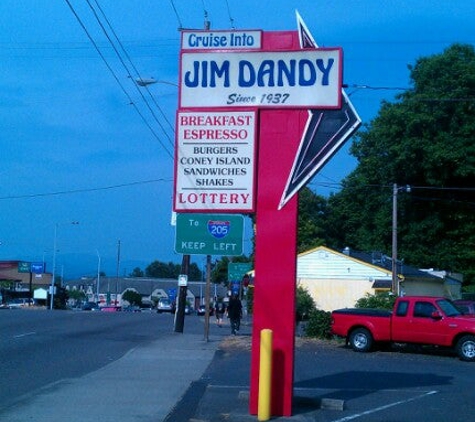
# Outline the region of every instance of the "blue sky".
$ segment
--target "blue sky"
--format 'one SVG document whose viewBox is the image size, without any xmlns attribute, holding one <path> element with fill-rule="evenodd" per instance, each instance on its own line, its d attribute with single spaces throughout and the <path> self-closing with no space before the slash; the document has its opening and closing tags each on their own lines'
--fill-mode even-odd
<svg viewBox="0 0 475 422">
<path fill-rule="evenodd" d="M 181 262 L 181 255 L 174 253 L 174 228 L 170 225 L 173 182 L 173 130 L 177 100 L 177 81 L 180 35 L 177 27 L 202 29 L 206 14 L 212 29 L 261 29 L 267 31 L 296 29 L 295 10 L 299 11 L 320 47 L 342 47 L 344 55 L 344 82 L 350 86 L 346 91 L 365 124 L 377 114 L 381 99 L 391 100 L 398 90 L 410 86 L 407 66 L 420 57 L 439 53 L 454 42 L 475 43 L 475 5 L 473 0 L 393 1 L 377 0 L 290 1 L 210 0 L 138 1 L 128 0 L 89 0 L 98 12 L 98 4 L 132 60 L 126 65 L 130 72 L 162 81 L 141 92 L 131 82 L 127 71 L 115 54 L 86 1 L 1 0 L 0 5 L 0 127 L 0 260 L 46 261 L 48 271 L 52 269 L 54 233 L 57 226 L 57 272 L 64 271 L 65 277 L 94 274 L 101 256 L 101 269 L 111 276 L 117 272 L 118 243 L 120 239 L 120 275 L 127 274 L 136 266 L 144 267 L 154 260 Z M 348 153 L 349 142 L 309 183 L 316 192 L 325 195 L 338 189 L 338 182 L 354 168 L 355 163 Z M 198 256 L 191 259 L 202 267 L 205 258 Z M 99 47 L 106 64 L 94 47 L 93 42 Z"/>
</svg>

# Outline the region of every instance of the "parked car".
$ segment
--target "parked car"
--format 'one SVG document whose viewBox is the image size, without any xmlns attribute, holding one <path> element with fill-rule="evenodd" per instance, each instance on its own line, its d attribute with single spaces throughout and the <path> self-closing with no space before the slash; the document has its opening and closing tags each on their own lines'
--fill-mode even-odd
<svg viewBox="0 0 475 422">
<path fill-rule="evenodd" d="M 99 306 L 97 303 L 93 302 L 87 302 L 82 306 L 82 310 L 87 311 L 95 311 L 99 310 Z"/>
<path fill-rule="evenodd" d="M 475 301 L 471 300 L 455 300 L 453 302 L 461 312 L 465 315 L 475 315 Z"/>
<path fill-rule="evenodd" d="M 174 313 L 175 311 L 175 307 L 174 302 L 166 298 L 162 298 L 158 300 L 157 309 L 157 313 L 164 313 L 162 312 Z"/>
<path fill-rule="evenodd" d="M 105 312 L 117 312 L 121 311 L 121 307 L 117 306 L 112 306 L 104 305 L 106 306 L 99 307 L 100 311 Z"/>
<path fill-rule="evenodd" d="M 141 311 L 149 311 L 149 312 L 153 310 L 152 304 L 148 303 L 142 303 L 142 305 L 140 307 Z"/>
<path fill-rule="evenodd" d="M 28 306 L 28 299 L 18 298 L 14 298 L 16 299 L 11 299 L 11 300 L 7 302 L 5 307 L 9 309 L 15 309 L 22 308 Z"/>
<path fill-rule="evenodd" d="M 122 312 L 130 312 L 134 313 L 141 312 L 141 311 L 140 307 L 131 305 L 132 306 L 126 306 L 122 307 Z"/>
<path fill-rule="evenodd" d="M 203 316 L 204 315 L 205 315 L 206 310 L 206 306 L 204 305 L 200 305 L 197 310 L 197 315 Z M 214 313 L 214 309 L 211 305 L 209 308 L 209 311 L 211 317 Z"/>
</svg>

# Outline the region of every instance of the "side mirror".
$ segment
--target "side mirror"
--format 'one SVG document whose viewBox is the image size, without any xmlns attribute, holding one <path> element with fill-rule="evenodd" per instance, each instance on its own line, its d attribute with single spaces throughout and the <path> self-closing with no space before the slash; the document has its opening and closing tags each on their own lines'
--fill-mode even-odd
<svg viewBox="0 0 475 422">
<path fill-rule="evenodd" d="M 434 311 L 433 313 L 432 311 L 431 317 L 432 319 L 437 320 L 441 320 L 442 318 L 442 316 L 440 312 L 438 311 Z"/>
</svg>

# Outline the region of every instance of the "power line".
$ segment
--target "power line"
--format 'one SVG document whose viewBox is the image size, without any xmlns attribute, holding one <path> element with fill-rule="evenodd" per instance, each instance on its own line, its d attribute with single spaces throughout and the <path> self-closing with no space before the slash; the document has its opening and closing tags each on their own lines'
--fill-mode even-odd
<svg viewBox="0 0 475 422">
<path fill-rule="evenodd" d="M 81 27 L 94 47 L 109 71 L 124 94 L 125 94 L 129 101 L 129 104 L 132 105 L 136 112 L 138 113 L 142 120 L 149 129 L 153 135 L 162 146 L 169 157 L 173 159 L 173 155 L 167 148 L 140 111 L 114 71 L 101 51 L 92 36 L 79 16 L 69 0 L 65 0 L 65 1 L 73 14 Z"/>
<path fill-rule="evenodd" d="M 178 29 L 180 32 L 183 28 L 183 26 L 179 15 L 176 8 L 173 0 L 170 0 L 171 5 L 177 19 L 178 23 Z"/>
<path fill-rule="evenodd" d="M 169 179 L 159 178 L 161 179 L 155 179 L 125 183 L 107 186 L 94 188 L 90 188 L 74 189 L 61 191 L 41 193 L 26 194 L 18 195 L 13 195 L 0 197 L 0 200 L 22 199 L 55 196 L 66 195 L 80 193 L 99 191 L 109 190 L 123 188 L 133 186 L 142 185 L 160 182 L 170 182 L 173 180 Z"/>
<path fill-rule="evenodd" d="M 124 46 L 106 15 L 97 0 L 94 0 L 98 8 L 121 49 L 132 68 L 135 72 L 137 78 L 140 78 L 141 76 Z M 172 147 L 175 145 L 166 131 L 148 102 L 144 96 L 141 89 L 135 81 L 134 84 L 135 87 L 145 103 L 153 117 L 164 133 Z M 90 6 L 106 36 L 131 79 L 132 77 L 128 68 L 122 59 L 114 44 L 108 35 L 99 18 L 90 4 L 89 0 L 86 1 Z M 152 99 L 154 103 L 164 119 L 168 124 L 174 134 L 174 130 L 171 124 L 165 115 L 162 109 L 151 94 L 146 85 L 144 87 Z"/>
<path fill-rule="evenodd" d="M 443 191 L 468 192 L 475 192 L 475 187 L 448 187 L 426 186 L 420 186 L 409 184 L 411 190 L 420 190 Z M 308 184 L 317 187 L 336 188 L 342 189 L 344 184 L 345 183 L 333 181 L 329 178 L 325 176 L 322 176 L 329 180 L 328 182 L 322 181 L 317 181 L 314 179 Z M 356 186 L 356 188 L 369 189 L 393 189 L 393 184 L 363 184 Z"/>
<path fill-rule="evenodd" d="M 463 187 L 451 187 L 429 186 L 423 186 L 413 185 L 409 183 L 410 184 L 406 184 L 411 187 L 411 191 L 416 190 L 444 191 L 467 192 L 475 192 L 475 187 L 471 188 Z M 393 189 L 393 184 L 380 184 L 382 185 L 376 184 L 367 184 L 360 186 L 366 188 L 372 188 Z"/>
<path fill-rule="evenodd" d="M 410 89 L 411 88 L 405 87 L 401 87 L 381 86 L 373 86 L 362 84 L 343 84 L 343 87 L 346 88 L 366 89 L 371 90 L 397 90 L 406 91 Z"/>
</svg>

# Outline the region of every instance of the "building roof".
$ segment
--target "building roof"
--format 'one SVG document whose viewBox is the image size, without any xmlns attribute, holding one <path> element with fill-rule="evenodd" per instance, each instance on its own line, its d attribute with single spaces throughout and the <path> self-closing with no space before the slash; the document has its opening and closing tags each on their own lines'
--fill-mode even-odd
<svg viewBox="0 0 475 422">
<path fill-rule="evenodd" d="M 392 272 L 392 258 L 380 252 L 375 252 L 369 253 L 356 251 L 346 248 L 341 252 L 329 248 L 324 246 L 320 246 L 313 249 L 299 254 L 299 258 L 315 252 L 322 251 L 339 255 L 343 258 L 345 256 L 352 261 L 355 261 L 365 265 L 384 272 L 390 275 Z M 398 277 L 407 280 L 433 280 L 442 281 L 441 278 L 429 273 L 407 265 L 405 265 L 403 261 L 398 261 L 397 266 L 397 271 Z"/>
<path fill-rule="evenodd" d="M 143 296 L 147 296 L 157 289 L 161 289 L 168 293 L 170 290 L 178 288 L 178 281 L 174 279 L 135 277 L 109 277 L 105 276 L 99 278 L 99 285 L 100 293 L 121 293 L 127 289 L 133 289 Z M 64 282 L 65 286 L 81 288 L 85 289 L 86 286 L 94 286 L 93 290 L 97 289 L 97 277 L 82 277 L 84 278 Z M 187 288 L 195 297 L 205 297 L 205 292 L 206 282 L 189 281 Z M 211 290 L 210 295 L 224 297 L 228 291 L 224 286 L 211 283 Z"/>
<path fill-rule="evenodd" d="M 357 259 L 385 269 L 392 272 L 392 258 L 379 252 L 366 253 L 349 250 L 349 256 Z M 429 273 L 407 265 L 402 261 L 397 261 L 397 273 L 405 279 L 440 279 L 440 278 Z M 346 254 L 346 248 L 344 252 Z"/>
</svg>

